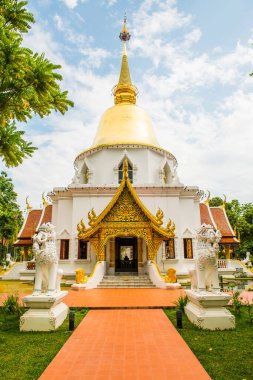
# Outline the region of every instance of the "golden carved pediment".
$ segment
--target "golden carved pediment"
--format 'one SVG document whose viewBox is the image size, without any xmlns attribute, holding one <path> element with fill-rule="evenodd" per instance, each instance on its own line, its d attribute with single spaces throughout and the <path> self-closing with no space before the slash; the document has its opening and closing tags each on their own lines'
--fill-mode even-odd
<svg viewBox="0 0 253 380">
<path fill-rule="evenodd" d="M 120 222 L 143 222 L 143 221 L 147 222 L 149 221 L 147 217 L 135 201 L 132 196 L 128 188 L 126 186 L 123 190 L 116 203 L 105 217 L 104 220 L 106 222 L 111 222 L 115 221 Z"/>
</svg>

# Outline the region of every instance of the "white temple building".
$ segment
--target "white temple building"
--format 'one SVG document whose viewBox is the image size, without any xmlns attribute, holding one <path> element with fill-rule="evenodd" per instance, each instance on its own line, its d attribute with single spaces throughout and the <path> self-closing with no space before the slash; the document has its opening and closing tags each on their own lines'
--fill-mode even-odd
<svg viewBox="0 0 253 380">
<path fill-rule="evenodd" d="M 113 89 L 114 105 L 105 111 L 101 118 L 92 146 L 78 155 L 74 163 L 75 174 L 71 185 L 55 188 L 48 194 L 52 201 L 52 206 L 45 203 L 43 210 L 29 210 L 26 220 L 15 245 L 27 247 L 31 244 L 31 223 L 35 232 L 41 223 L 50 220 L 56 227 L 60 265 L 66 273 L 74 273 L 75 269 L 82 267 L 88 275 L 98 268 L 95 263 L 103 263 L 102 274 L 119 274 L 124 273 L 149 274 L 152 280 L 152 271 L 166 272 L 168 268 L 175 268 L 178 275 L 185 275 L 193 265 L 196 248 L 195 232 L 203 222 L 211 224 L 215 229 L 219 228 L 223 235 L 221 243 L 225 246 L 225 253 L 228 259 L 232 246 L 238 242 L 226 216 L 224 208 L 210 208 L 208 202 L 200 204 L 200 199 L 203 193 L 197 186 L 187 186 L 180 182 L 177 172 L 178 163 L 174 155 L 159 145 L 152 122 L 146 111 L 136 105 L 137 88 L 132 84 L 126 50 L 126 42 L 130 37 L 125 23 L 119 38 L 123 41 L 123 54 L 118 84 Z"/>
</svg>

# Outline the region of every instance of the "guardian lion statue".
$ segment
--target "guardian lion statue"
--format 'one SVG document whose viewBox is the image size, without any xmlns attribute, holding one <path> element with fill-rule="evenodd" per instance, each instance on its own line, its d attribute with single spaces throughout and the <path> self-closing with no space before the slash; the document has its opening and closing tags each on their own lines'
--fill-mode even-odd
<svg viewBox="0 0 253 380">
<path fill-rule="evenodd" d="M 176 274 L 176 270 L 173 268 L 169 268 L 167 271 L 167 273 L 165 277 L 165 282 L 168 283 L 176 283 L 177 281 Z"/>
<path fill-rule="evenodd" d="M 218 244 L 221 238 L 221 234 L 219 230 L 215 231 L 211 225 L 203 224 L 197 231 L 197 256 L 196 260 L 195 269 L 189 271 L 191 279 L 191 289 L 194 290 L 200 291 L 218 292 L 220 289 L 219 285 L 218 272 L 218 266 L 217 262 L 216 253 L 218 249 Z"/>
<path fill-rule="evenodd" d="M 38 233 L 33 236 L 33 252 L 35 256 L 36 266 L 35 283 L 33 295 L 39 295 L 43 293 L 47 295 L 51 295 L 56 292 L 60 291 L 60 281 L 62 274 L 62 270 L 58 270 L 58 260 L 56 250 L 56 246 L 55 239 L 56 241 L 55 227 L 50 223 L 44 223 L 38 228 Z"/>
<path fill-rule="evenodd" d="M 88 278 L 87 277 L 85 274 L 85 272 L 83 268 L 79 268 L 75 270 L 76 274 L 75 279 L 76 284 L 84 284 L 86 283 Z"/>
</svg>

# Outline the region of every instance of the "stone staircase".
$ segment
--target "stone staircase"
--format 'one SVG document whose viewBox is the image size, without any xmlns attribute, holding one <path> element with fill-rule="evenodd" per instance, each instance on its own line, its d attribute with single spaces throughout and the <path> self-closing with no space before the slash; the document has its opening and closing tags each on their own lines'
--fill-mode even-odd
<svg viewBox="0 0 253 380">
<path fill-rule="evenodd" d="M 109 275 L 105 275 L 100 283 L 97 287 L 98 288 L 156 288 L 156 287 L 151 281 L 148 276 L 149 275 L 144 275 L 122 274 L 117 276 Z"/>
</svg>

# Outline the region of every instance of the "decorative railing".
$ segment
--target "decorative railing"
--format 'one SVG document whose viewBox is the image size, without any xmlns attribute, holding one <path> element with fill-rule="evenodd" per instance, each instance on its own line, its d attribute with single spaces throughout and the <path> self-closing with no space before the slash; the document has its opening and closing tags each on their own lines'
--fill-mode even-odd
<svg viewBox="0 0 253 380">
<path fill-rule="evenodd" d="M 228 261 L 225 259 L 218 259 L 218 268 L 228 268 Z"/>
<path fill-rule="evenodd" d="M 28 261 L 26 264 L 26 270 L 35 270 L 36 265 L 35 261 Z"/>
</svg>

